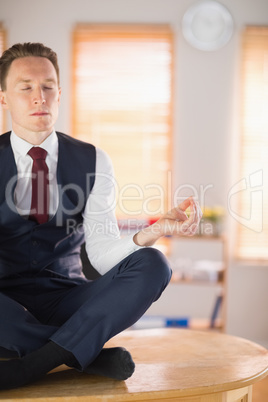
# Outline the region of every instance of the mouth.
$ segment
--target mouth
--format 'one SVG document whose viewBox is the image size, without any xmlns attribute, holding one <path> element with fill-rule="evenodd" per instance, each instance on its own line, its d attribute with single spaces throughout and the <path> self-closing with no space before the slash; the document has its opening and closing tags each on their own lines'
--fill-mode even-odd
<svg viewBox="0 0 268 402">
<path fill-rule="evenodd" d="M 33 113 L 29 116 L 37 116 L 38 117 L 42 116 L 46 116 L 50 113 L 42 111 L 38 111 Z"/>
</svg>

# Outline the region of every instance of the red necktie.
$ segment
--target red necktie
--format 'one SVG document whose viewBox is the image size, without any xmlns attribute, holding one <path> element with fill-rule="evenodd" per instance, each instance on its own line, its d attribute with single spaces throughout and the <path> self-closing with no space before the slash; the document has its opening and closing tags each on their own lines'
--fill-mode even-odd
<svg viewBox="0 0 268 402">
<path fill-rule="evenodd" d="M 39 147 L 34 147 L 29 150 L 28 154 L 32 157 L 33 161 L 32 172 L 32 194 L 31 209 L 29 217 L 30 220 L 34 220 L 40 224 L 47 222 L 49 217 L 48 213 L 49 209 L 49 194 L 48 187 L 49 183 L 48 176 L 48 168 L 45 160 L 47 153 L 47 151 Z"/>
</svg>

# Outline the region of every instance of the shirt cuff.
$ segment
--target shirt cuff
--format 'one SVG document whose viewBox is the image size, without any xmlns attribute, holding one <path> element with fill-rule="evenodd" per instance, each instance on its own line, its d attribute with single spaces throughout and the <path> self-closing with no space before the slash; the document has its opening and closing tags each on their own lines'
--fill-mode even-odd
<svg viewBox="0 0 268 402">
<path fill-rule="evenodd" d="M 145 248 L 145 246 L 141 246 L 136 244 L 133 239 L 136 233 L 135 234 L 131 234 L 121 238 L 121 239 L 124 243 L 125 249 L 128 250 L 128 254 L 132 254 L 131 253 L 140 249 Z"/>
</svg>

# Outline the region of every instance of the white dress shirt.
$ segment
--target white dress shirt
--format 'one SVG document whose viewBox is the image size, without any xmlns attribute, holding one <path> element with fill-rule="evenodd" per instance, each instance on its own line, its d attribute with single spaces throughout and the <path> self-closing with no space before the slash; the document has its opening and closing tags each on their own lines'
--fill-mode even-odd
<svg viewBox="0 0 268 402">
<path fill-rule="evenodd" d="M 124 258 L 141 247 L 135 244 L 132 235 L 121 238 L 115 215 L 115 186 L 113 169 L 111 161 L 107 154 L 102 150 L 96 147 L 96 174 L 94 186 L 88 198 L 83 216 L 85 233 L 86 249 L 89 259 L 94 268 L 101 274 L 105 273 Z M 31 203 L 31 175 L 33 159 L 27 154 L 33 145 L 19 137 L 12 131 L 11 136 L 11 144 L 14 155 L 18 173 L 18 179 L 15 191 L 15 203 L 19 214 L 28 219 Z M 40 146 L 47 151 L 46 161 L 49 171 L 50 186 L 49 191 L 50 195 L 49 210 L 50 219 L 54 216 L 58 207 L 59 199 L 56 174 L 58 157 L 58 138 L 54 130 Z"/>
</svg>

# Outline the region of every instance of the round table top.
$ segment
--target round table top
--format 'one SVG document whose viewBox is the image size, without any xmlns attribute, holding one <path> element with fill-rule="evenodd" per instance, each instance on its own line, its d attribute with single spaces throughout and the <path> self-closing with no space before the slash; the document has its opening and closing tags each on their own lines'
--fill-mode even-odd
<svg viewBox="0 0 268 402">
<path fill-rule="evenodd" d="M 70 401 L 72 396 L 77 400 L 90 401 L 97 401 L 106 400 L 113 401 L 150 400 L 154 401 L 163 398 L 171 398 L 210 394 L 246 387 L 263 378 L 268 374 L 268 351 L 259 345 L 244 339 L 220 333 L 195 331 L 187 329 L 164 329 L 156 329 L 125 331 L 115 337 L 106 344 L 107 347 L 122 346 L 130 351 L 136 364 L 136 368 L 132 377 L 125 381 L 117 381 L 103 377 L 91 376 L 79 373 L 73 370 L 66 370 L 66 366 L 62 366 L 49 374 L 45 379 L 21 389 L 1 392 L 1 399 L 14 401 L 33 400 L 37 397 L 39 402 L 46 401 L 48 396 L 54 401 Z"/>
<path fill-rule="evenodd" d="M 135 374 L 127 382 L 128 393 L 135 393 L 148 392 L 167 397 L 201 395 L 245 387 L 265 377 L 268 373 L 268 350 L 257 344 L 241 338 L 214 332 L 196 331 L 185 329 L 158 329 L 124 332 L 109 342 L 109 346 L 123 344 L 131 353 L 136 364 Z"/>
</svg>

